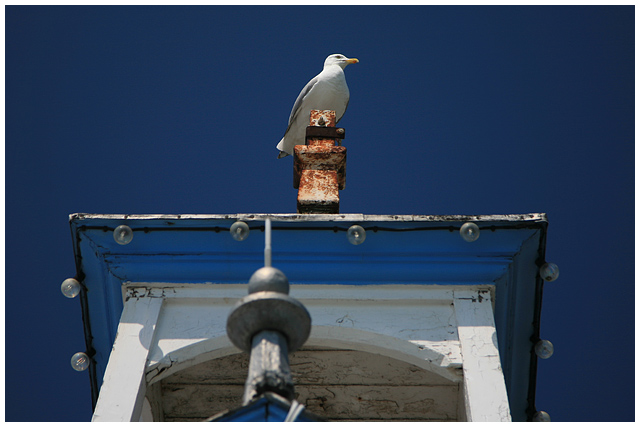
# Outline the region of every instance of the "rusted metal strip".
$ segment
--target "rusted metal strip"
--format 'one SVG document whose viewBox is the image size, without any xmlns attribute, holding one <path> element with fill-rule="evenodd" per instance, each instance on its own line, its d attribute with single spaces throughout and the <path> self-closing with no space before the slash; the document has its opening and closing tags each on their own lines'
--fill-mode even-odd
<svg viewBox="0 0 640 427">
<path fill-rule="evenodd" d="M 344 128 L 328 127 L 308 126 L 306 129 L 306 138 L 308 139 L 311 137 L 327 138 L 336 139 L 345 139 L 345 132 Z"/>
</svg>

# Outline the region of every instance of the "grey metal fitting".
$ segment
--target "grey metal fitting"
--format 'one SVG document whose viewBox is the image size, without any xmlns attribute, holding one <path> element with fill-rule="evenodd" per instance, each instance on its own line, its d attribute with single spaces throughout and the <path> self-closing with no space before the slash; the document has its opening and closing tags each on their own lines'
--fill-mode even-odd
<svg viewBox="0 0 640 427">
<path fill-rule="evenodd" d="M 288 295 L 290 287 L 286 275 L 281 271 L 273 267 L 266 266 L 259 269 L 250 277 L 248 288 L 249 294 L 266 291 L 280 293 Z"/>
<path fill-rule="evenodd" d="M 288 352 L 286 339 L 282 333 L 267 330 L 259 333 L 253 338 L 249 369 L 244 391 L 243 404 L 245 405 L 266 392 L 274 392 L 290 401 L 295 399 L 294 386 L 288 358 Z"/>
<path fill-rule="evenodd" d="M 258 333 L 265 330 L 272 330 L 282 333 L 287 339 L 289 352 L 293 352 L 302 346 L 309 336 L 311 329 L 311 318 L 305 307 L 297 300 L 283 293 L 278 292 L 258 291 L 243 298 L 237 303 L 227 320 L 227 335 L 234 345 L 247 353 L 251 352 L 253 337 Z"/>
</svg>

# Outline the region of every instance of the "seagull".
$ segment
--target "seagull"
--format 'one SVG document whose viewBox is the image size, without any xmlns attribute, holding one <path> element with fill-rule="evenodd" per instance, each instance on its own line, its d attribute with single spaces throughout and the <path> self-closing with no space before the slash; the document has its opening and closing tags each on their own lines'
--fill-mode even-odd
<svg viewBox="0 0 640 427">
<path fill-rule="evenodd" d="M 291 155 L 295 145 L 304 144 L 310 113 L 311 109 L 324 110 L 334 110 L 336 114 L 336 123 L 340 120 L 346 110 L 349 100 L 349 92 L 343 70 L 347 65 L 360 62 L 355 58 L 348 58 L 341 54 L 332 54 L 325 59 L 323 71 L 309 81 L 297 97 L 291 112 L 287 129 L 284 136 L 276 147 L 279 151 L 278 159 Z"/>
</svg>

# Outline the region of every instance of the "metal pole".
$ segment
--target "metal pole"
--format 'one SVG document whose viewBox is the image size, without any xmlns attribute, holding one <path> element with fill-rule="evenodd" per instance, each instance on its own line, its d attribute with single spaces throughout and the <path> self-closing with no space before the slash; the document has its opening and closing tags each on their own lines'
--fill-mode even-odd
<svg viewBox="0 0 640 427">
<path fill-rule="evenodd" d="M 274 392 L 291 401 L 295 398 L 293 379 L 290 369 L 288 357 L 287 341 L 284 335 L 275 331 L 265 330 L 255 335 L 252 341 L 252 345 L 248 375 L 245 385 L 245 393 L 243 399 L 243 405 L 249 404 L 254 398 L 266 392 Z"/>
<path fill-rule="evenodd" d="M 271 220 L 268 216 L 265 221 L 265 247 L 264 251 L 265 267 L 271 267 L 272 263 L 271 248 Z"/>
</svg>

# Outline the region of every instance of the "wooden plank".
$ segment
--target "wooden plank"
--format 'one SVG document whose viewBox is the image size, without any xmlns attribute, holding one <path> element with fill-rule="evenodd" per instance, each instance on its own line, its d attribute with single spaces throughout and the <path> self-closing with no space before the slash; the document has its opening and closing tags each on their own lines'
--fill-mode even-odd
<svg viewBox="0 0 640 427">
<path fill-rule="evenodd" d="M 410 364 L 389 357 L 356 351 L 315 348 L 307 348 L 290 355 L 297 399 L 317 415 L 333 420 L 455 420 L 458 412 L 458 385 L 439 376 Z M 204 419 L 223 411 L 241 406 L 248 365 L 248 355 L 236 354 L 202 363 L 179 372 L 161 381 L 162 403 L 165 421 L 194 419 Z"/>
<path fill-rule="evenodd" d="M 228 409 L 234 409 L 242 406 L 242 398 L 244 391 L 244 385 L 212 385 L 182 384 L 166 384 L 162 383 L 162 403 L 165 421 L 175 418 L 193 418 L 204 419 Z"/>
<path fill-rule="evenodd" d="M 458 386 L 368 386 L 307 386 L 298 388 L 298 400 L 306 406 L 312 413 L 331 419 L 359 419 L 363 420 L 378 419 L 392 420 L 402 418 L 418 420 L 438 420 L 455 419 L 457 415 L 456 397 L 458 392 Z"/>
<path fill-rule="evenodd" d="M 313 385 L 322 384 L 357 385 L 390 385 L 394 384 L 415 385 L 451 385 L 450 381 L 435 374 L 405 362 L 388 357 L 359 351 L 342 351 L 330 350 L 328 351 L 302 351 L 292 354 L 290 363 L 296 384 L 304 384 Z"/>
<path fill-rule="evenodd" d="M 244 386 L 247 376 L 249 364 L 249 356 L 244 353 L 240 353 L 207 361 L 180 371 L 162 380 L 163 384 L 208 384 L 213 385 L 217 384 L 222 385 L 226 384 L 233 385 L 240 385 Z"/>
<path fill-rule="evenodd" d="M 489 291 L 483 290 L 478 291 L 462 290 L 454 292 L 454 304 L 463 364 L 463 392 L 466 420 L 470 422 L 482 422 L 511 421 L 511 416 L 505 382 L 501 366 L 491 300 Z"/>
<path fill-rule="evenodd" d="M 332 420 L 348 419 L 355 420 L 390 420 L 399 419 L 422 420 L 456 420 L 458 386 L 368 386 L 300 386 L 296 388 L 297 400 L 303 404 L 313 413 Z M 162 387 L 166 421 L 177 418 L 199 418 L 203 419 L 227 409 L 240 407 L 243 390 L 243 386 L 225 385 L 189 385 L 167 384 Z"/>
<path fill-rule="evenodd" d="M 145 375 L 147 358 L 153 340 L 155 328 L 163 302 L 162 298 L 148 298 L 131 298 L 125 304 L 118 328 L 116 337 L 106 370 L 103 383 L 93 416 L 92 421 L 139 421 L 146 390 Z"/>
<path fill-rule="evenodd" d="M 382 356 L 363 352 L 344 350 L 303 350 L 290 354 L 290 365 L 296 385 L 336 384 L 347 385 L 377 385 L 394 384 L 417 385 L 451 385 L 449 380 L 405 362 Z M 244 384 L 247 375 L 249 359 L 247 354 L 237 354 L 211 360 L 181 371 L 163 380 L 168 384 L 189 384 L 193 383 L 208 384 Z"/>
</svg>

